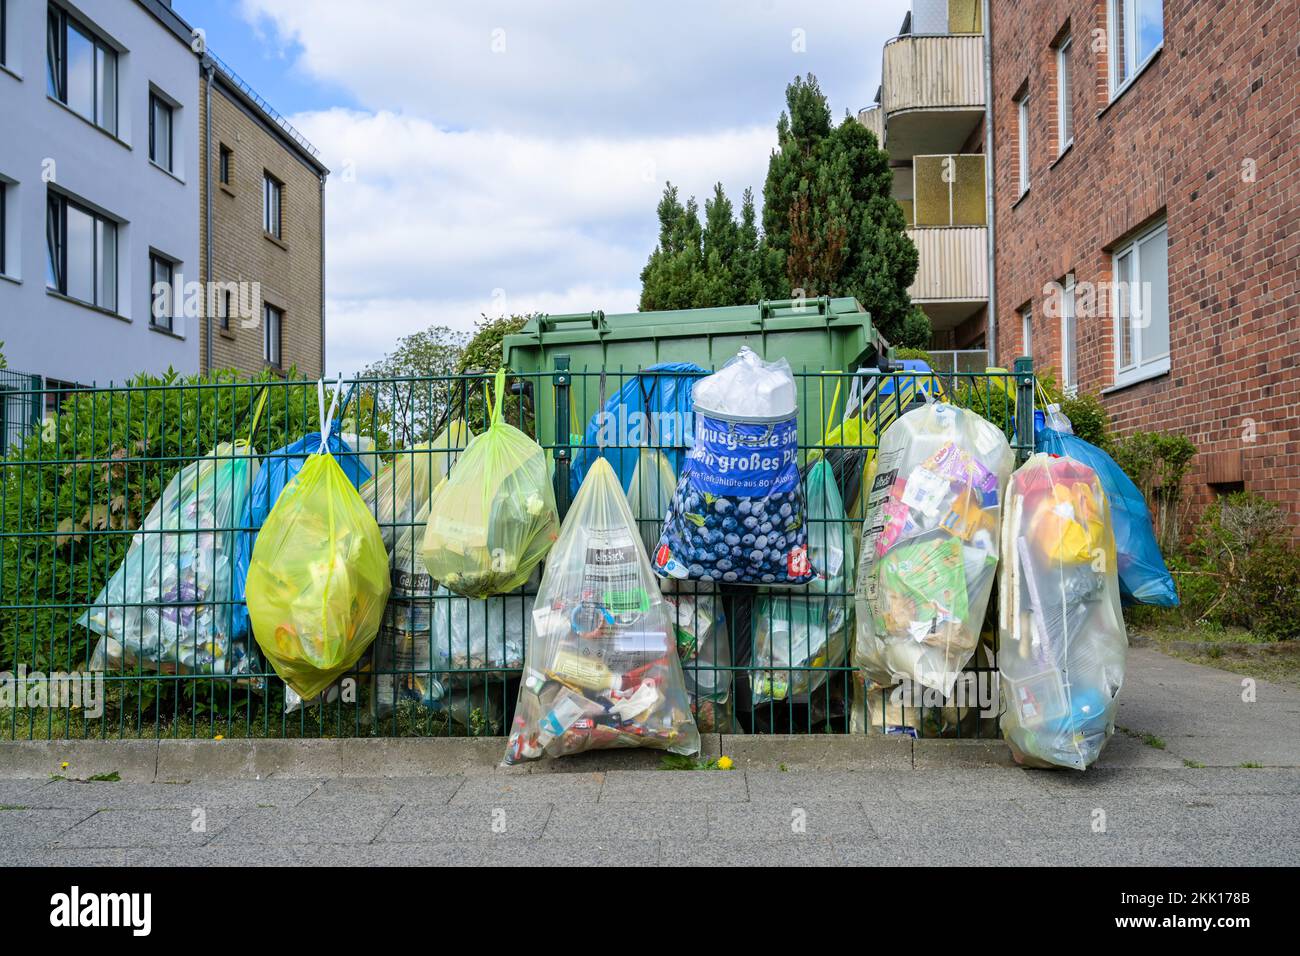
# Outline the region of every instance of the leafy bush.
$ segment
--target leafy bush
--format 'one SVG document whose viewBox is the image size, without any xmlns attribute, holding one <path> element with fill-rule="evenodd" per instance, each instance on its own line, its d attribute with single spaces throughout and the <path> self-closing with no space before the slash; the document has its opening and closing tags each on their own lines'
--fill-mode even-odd
<svg viewBox="0 0 1300 956">
<path fill-rule="evenodd" d="M 1276 504 L 1250 492 L 1238 492 L 1220 499 L 1207 508 L 1184 555 L 1171 562 L 1182 600 L 1181 612 L 1186 620 L 1226 626 L 1235 625 L 1250 628 L 1259 637 L 1271 640 L 1300 638 L 1300 551 L 1292 544 L 1284 513 Z"/>
<path fill-rule="evenodd" d="M 1180 508 L 1182 497 L 1182 485 L 1196 451 L 1195 445 L 1182 433 L 1134 431 L 1112 439 L 1109 450 L 1116 462 L 1135 483 L 1152 509 L 1156 536 L 1163 552 L 1171 553 L 1180 547 L 1182 535 Z"/>
<path fill-rule="evenodd" d="M 265 453 L 319 427 L 316 387 L 285 383 L 267 373 L 251 381 L 232 371 L 219 371 L 206 378 L 182 377 L 171 371 L 161 377 L 140 375 L 129 383 L 133 388 L 74 391 L 39 431 L 14 444 L 0 466 L 0 595 L 0 671 L 24 663 L 31 669 L 64 670 L 81 667 L 93 649 L 95 635 L 74 623 L 123 560 L 134 532 L 176 472 L 221 442 L 247 437 L 262 384 L 267 384 L 267 399 L 254 436 L 254 448 Z"/>
</svg>

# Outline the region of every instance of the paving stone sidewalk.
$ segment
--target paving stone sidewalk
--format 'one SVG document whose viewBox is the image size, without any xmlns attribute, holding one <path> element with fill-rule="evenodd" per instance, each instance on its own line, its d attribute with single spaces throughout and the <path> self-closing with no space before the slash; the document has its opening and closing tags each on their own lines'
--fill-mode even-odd
<svg viewBox="0 0 1300 956">
<path fill-rule="evenodd" d="M 531 773 L 497 770 L 501 741 L 136 742 L 132 744 L 0 743 L 0 866 L 24 865 L 525 864 L 976 864 L 1296 865 L 1300 854 L 1300 692 L 1261 683 L 1248 703 L 1238 676 L 1135 650 L 1118 720 L 1130 733 L 1117 733 L 1097 766 L 1084 773 L 1023 770 L 1010 765 L 1002 743 L 827 738 L 706 737 L 706 750 L 735 757 L 732 771 L 659 771 L 657 754 L 631 752 L 583 755 Z M 121 782 L 51 779 L 66 761 L 62 776 L 105 774 L 116 761 Z"/>
</svg>

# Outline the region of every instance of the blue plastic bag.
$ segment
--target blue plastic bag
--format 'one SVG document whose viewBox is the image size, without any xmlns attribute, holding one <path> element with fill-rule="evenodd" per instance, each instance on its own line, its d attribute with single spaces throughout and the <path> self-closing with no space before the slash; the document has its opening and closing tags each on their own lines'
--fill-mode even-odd
<svg viewBox="0 0 1300 956">
<path fill-rule="evenodd" d="M 236 638 L 249 635 L 250 622 L 245 602 L 245 586 L 251 557 L 258 532 L 284 489 L 300 471 L 309 456 L 317 452 L 322 444 L 319 431 L 307 434 L 300 440 L 275 450 L 267 455 L 245 501 L 239 524 L 242 529 L 237 535 L 233 580 L 233 605 L 231 619 L 231 632 Z M 331 429 L 327 444 L 329 451 L 353 485 L 358 488 L 370 478 L 370 470 L 362 463 L 363 458 L 341 439 L 337 423 Z"/>
<path fill-rule="evenodd" d="M 612 465 L 626 493 L 639 459 L 639 446 L 649 446 L 663 451 L 674 471 L 680 474 L 690 441 L 693 411 L 692 387 L 705 370 L 693 363 L 660 363 L 630 377 L 589 422 L 583 440 L 584 447 L 575 455 L 570 474 L 570 492 L 575 496 L 587 472 L 599 457 L 603 457 Z"/>
<path fill-rule="evenodd" d="M 1038 451 L 1083 462 L 1096 472 L 1110 506 L 1114 528 L 1121 598 L 1124 603 L 1172 607 L 1179 605 L 1177 592 L 1156 540 L 1147 504 L 1139 489 L 1107 453 L 1073 434 L 1050 427 L 1035 414 L 1035 446 Z"/>
</svg>

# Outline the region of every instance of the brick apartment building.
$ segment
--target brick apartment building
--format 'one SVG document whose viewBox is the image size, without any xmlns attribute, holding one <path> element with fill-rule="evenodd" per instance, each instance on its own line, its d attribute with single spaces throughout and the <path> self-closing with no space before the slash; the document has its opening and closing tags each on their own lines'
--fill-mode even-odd
<svg viewBox="0 0 1300 956">
<path fill-rule="evenodd" d="M 203 371 L 232 367 L 244 372 L 297 369 L 298 376 L 312 379 L 324 373 L 324 190 L 327 171 L 314 147 L 240 79 L 233 70 L 209 52 L 201 63 L 199 104 L 200 258 L 204 283 L 214 301 L 201 330 L 200 364 Z"/>
<path fill-rule="evenodd" d="M 992 312 L 997 357 L 1004 366 L 1017 354 L 1032 354 L 1037 368 L 1055 368 L 1058 380 L 1101 397 L 1117 430 L 1183 431 L 1200 449 L 1185 489 L 1197 507 L 1223 492 L 1245 488 L 1280 502 L 1300 529 L 1300 240 L 1300 73 L 1297 69 L 1300 3 L 1257 0 L 989 0 L 992 83 L 995 279 Z"/>
</svg>

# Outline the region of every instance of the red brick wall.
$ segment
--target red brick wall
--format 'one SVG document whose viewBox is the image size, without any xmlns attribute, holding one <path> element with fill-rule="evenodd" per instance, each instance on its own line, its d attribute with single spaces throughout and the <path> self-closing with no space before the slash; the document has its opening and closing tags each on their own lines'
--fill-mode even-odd
<svg viewBox="0 0 1300 956">
<path fill-rule="evenodd" d="M 1300 243 L 1297 239 L 1300 210 L 1300 4 L 1289 0 L 1164 0 L 1164 47 L 1118 98 L 1109 102 L 1106 52 L 1094 33 L 1107 27 L 1107 0 L 992 0 L 997 315 L 999 363 L 1007 365 L 1021 350 L 1020 306 L 1034 303 L 1033 351 L 1036 366 L 1060 367 L 1060 321 L 1044 319 L 1044 285 L 1073 271 L 1078 282 L 1110 282 L 1112 247 L 1142 226 L 1166 216 L 1169 242 L 1170 373 L 1102 396 L 1117 430 L 1176 430 L 1186 433 L 1200 448 L 1188 484 L 1193 513 L 1213 497 L 1212 479 L 1231 480 L 1238 469 L 1246 487 L 1284 504 L 1300 532 Z M 1113 321 L 1108 307 L 1100 314 L 1078 316 L 1078 367 L 1081 388 L 1096 394 L 1114 385 Z M 1055 41 L 1068 22 L 1072 43 L 1074 146 L 1057 158 Z M 1018 201 L 1016 91 L 1028 80 L 1031 97 L 1031 189 Z"/>
</svg>

